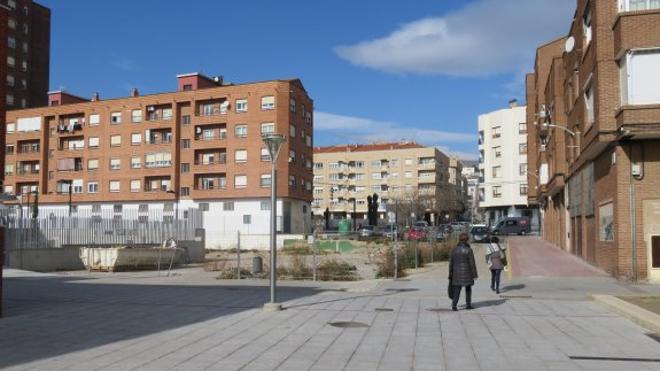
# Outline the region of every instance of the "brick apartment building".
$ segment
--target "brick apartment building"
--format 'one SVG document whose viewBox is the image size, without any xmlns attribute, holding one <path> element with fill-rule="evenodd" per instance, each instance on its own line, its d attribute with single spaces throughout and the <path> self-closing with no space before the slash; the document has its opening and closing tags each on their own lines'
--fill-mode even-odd
<svg viewBox="0 0 660 371">
<path fill-rule="evenodd" d="M 261 137 L 267 133 L 279 133 L 288 136 L 278 159 L 278 225 L 282 233 L 301 233 L 311 227 L 313 104 L 299 79 L 279 80 L 241 84 L 223 84 L 222 79 L 193 74 L 178 75 L 177 92 L 140 96 L 135 89 L 128 98 L 101 100 L 97 93 L 90 101 L 61 91 L 49 92 L 47 107 L 8 111 L 4 192 L 23 201 L 36 191 L 39 195 L 40 213 L 68 208 L 70 186 L 74 213 L 80 210 L 93 213 L 112 210 L 116 217 L 129 210 L 172 210 L 176 201 L 181 211 L 192 206 L 204 210 L 207 248 L 221 248 L 227 239 L 234 241 L 237 231 L 246 234 L 265 234 L 269 233 L 270 158 Z"/>
<path fill-rule="evenodd" d="M 413 219 L 425 219 L 434 225 L 445 221 L 448 213 L 451 219 L 460 213 L 459 203 L 451 197 L 456 195 L 457 187 L 450 183 L 449 172 L 450 158 L 436 148 L 424 146 L 411 142 L 362 145 L 341 145 L 326 147 L 318 147 L 314 149 L 314 194 L 313 209 L 315 216 L 321 216 L 328 208 L 333 227 L 340 218 L 355 218 L 357 224 L 366 224 L 367 214 L 367 197 L 376 193 L 379 197 L 379 225 L 388 223 L 387 211 L 393 211 L 398 204 L 397 212 L 400 224 L 410 223 Z M 417 204 L 407 209 L 405 205 L 410 203 Z M 416 212 L 415 217 L 409 218 L 410 212 Z M 461 166 L 458 160 L 454 166 Z"/>
<path fill-rule="evenodd" d="M 544 215 L 544 238 L 602 268 L 621 279 L 660 281 L 660 123 L 660 2 L 655 0 L 579 1 L 567 36 L 538 48 L 534 74 L 527 75 L 528 122 L 530 171 L 528 179 L 531 199 L 539 203 Z"/>
<path fill-rule="evenodd" d="M 23 108 L 46 106 L 47 102 L 47 92 L 49 88 L 50 38 L 50 22 L 51 14 L 49 9 L 31 0 L 1 0 L 2 4 L 6 5 L 9 11 L 7 17 L 3 24 L 7 26 L 7 53 L 6 60 L 7 65 L 6 82 L 7 90 L 5 96 L 8 110 Z"/>
</svg>

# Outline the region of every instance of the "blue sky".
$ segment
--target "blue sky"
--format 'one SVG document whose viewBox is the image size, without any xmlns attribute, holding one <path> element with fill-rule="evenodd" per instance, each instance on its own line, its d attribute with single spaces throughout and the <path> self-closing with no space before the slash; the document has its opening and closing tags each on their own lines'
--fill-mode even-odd
<svg viewBox="0 0 660 371">
<path fill-rule="evenodd" d="M 511 97 L 524 101 L 523 74 L 531 70 L 536 45 L 567 34 L 576 0 L 471 0 L 418 0 L 407 2 L 381 0 L 287 1 L 248 0 L 238 1 L 194 0 L 185 2 L 169 0 L 124 0 L 102 1 L 76 0 L 41 0 L 52 12 L 51 89 L 63 88 L 73 93 L 89 97 L 98 90 L 104 98 L 125 96 L 136 86 L 143 94 L 175 90 L 175 74 L 198 71 L 211 75 L 224 75 L 227 81 L 242 82 L 299 76 L 315 102 L 315 145 L 402 140 L 414 140 L 469 159 L 476 158 L 476 123 L 478 114 L 505 107 Z"/>
</svg>

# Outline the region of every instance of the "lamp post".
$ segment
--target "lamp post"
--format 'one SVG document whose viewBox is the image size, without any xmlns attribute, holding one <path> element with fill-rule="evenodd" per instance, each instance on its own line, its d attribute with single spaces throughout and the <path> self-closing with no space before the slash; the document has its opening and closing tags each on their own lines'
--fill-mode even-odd
<svg viewBox="0 0 660 371">
<path fill-rule="evenodd" d="M 277 201 L 276 197 L 277 173 L 276 167 L 277 163 L 277 159 L 281 149 L 282 145 L 287 139 L 284 135 L 274 133 L 263 136 L 262 140 L 265 144 L 269 152 L 271 159 L 271 201 L 270 250 L 270 302 L 264 305 L 264 311 L 277 311 L 281 310 L 281 304 L 276 303 L 276 273 L 277 267 L 276 260 L 277 248 L 276 244 L 277 228 Z"/>
<path fill-rule="evenodd" d="M 174 222 L 175 224 L 175 229 L 174 231 L 175 235 L 174 240 L 176 245 L 177 244 L 178 246 L 179 232 L 179 190 L 177 187 L 177 190 L 167 190 L 167 193 L 172 194 L 174 194 L 175 198 L 176 205 Z"/>
</svg>

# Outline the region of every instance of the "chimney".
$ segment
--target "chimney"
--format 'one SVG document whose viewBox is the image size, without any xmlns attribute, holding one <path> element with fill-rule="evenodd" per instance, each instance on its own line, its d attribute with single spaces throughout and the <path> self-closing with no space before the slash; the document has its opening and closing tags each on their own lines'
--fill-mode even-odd
<svg viewBox="0 0 660 371">
<path fill-rule="evenodd" d="M 131 97 L 138 97 L 139 95 L 139 90 L 137 88 L 133 88 L 131 92 Z"/>
<path fill-rule="evenodd" d="M 99 101 L 100 99 L 100 94 L 97 92 L 96 91 L 93 95 L 92 99 L 90 100 L 93 102 Z"/>
<path fill-rule="evenodd" d="M 510 108 L 514 108 L 518 106 L 518 104 L 517 99 L 511 99 L 509 102 L 509 106 Z"/>
</svg>

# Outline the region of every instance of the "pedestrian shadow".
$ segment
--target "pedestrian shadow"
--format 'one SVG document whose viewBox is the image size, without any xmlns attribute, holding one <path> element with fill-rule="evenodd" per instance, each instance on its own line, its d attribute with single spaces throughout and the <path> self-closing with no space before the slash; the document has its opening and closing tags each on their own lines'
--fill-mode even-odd
<svg viewBox="0 0 660 371">
<path fill-rule="evenodd" d="M 497 306 L 503 304 L 508 300 L 506 299 L 498 299 L 494 300 L 489 300 L 472 303 L 475 308 L 490 307 Z"/>
<path fill-rule="evenodd" d="M 525 284 L 518 284 L 514 285 L 509 285 L 501 288 L 500 292 L 506 292 L 520 290 L 521 290 L 527 287 L 526 286 Z"/>
</svg>

